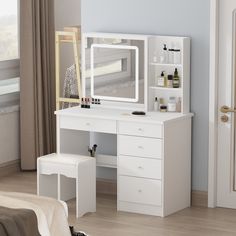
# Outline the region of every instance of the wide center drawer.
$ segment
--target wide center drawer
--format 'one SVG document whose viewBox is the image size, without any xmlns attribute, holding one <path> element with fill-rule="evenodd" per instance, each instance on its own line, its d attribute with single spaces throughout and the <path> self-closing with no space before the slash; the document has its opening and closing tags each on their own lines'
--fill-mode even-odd
<svg viewBox="0 0 236 236">
<path fill-rule="evenodd" d="M 161 170 L 162 161 L 153 159 L 135 157 L 123 156 L 119 156 L 118 161 L 118 163 L 119 175 L 123 175 L 130 176 L 147 178 L 156 179 L 162 179 Z"/>
<path fill-rule="evenodd" d="M 116 134 L 116 121 L 111 120 L 97 119 L 90 118 L 76 117 L 67 116 L 64 116 L 60 117 L 60 128 L 65 129 L 80 130 L 85 131 L 89 131 L 105 133 L 109 133 Z"/>
<path fill-rule="evenodd" d="M 123 201 L 151 205 L 161 206 L 162 195 L 161 186 L 162 184 L 160 180 L 154 180 L 138 178 L 133 177 L 119 176 L 118 200 Z"/>
<path fill-rule="evenodd" d="M 161 159 L 162 157 L 162 142 L 164 142 L 160 139 L 157 139 L 140 137 L 136 137 L 123 135 L 119 135 L 118 138 L 118 143 L 119 155 L 123 155 L 141 157 L 154 158 Z"/>
<path fill-rule="evenodd" d="M 140 123 L 126 122 L 120 121 L 118 124 L 118 133 L 121 134 L 126 135 L 139 136 L 157 138 L 163 138 L 162 125 L 154 124 Z"/>
</svg>

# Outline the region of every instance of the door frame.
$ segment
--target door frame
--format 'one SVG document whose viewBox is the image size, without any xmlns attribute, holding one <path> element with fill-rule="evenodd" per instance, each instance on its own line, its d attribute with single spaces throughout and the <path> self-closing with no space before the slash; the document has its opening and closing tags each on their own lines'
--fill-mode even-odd
<svg viewBox="0 0 236 236">
<path fill-rule="evenodd" d="M 219 61 L 218 63 L 219 47 L 219 0 L 210 0 L 210 67 L 209 90 L 209 147 L 208 170 L 208 207 L 213 208 L 217 206 L 217 155 L 218 125 L 218 67 Z"/>
</svg>

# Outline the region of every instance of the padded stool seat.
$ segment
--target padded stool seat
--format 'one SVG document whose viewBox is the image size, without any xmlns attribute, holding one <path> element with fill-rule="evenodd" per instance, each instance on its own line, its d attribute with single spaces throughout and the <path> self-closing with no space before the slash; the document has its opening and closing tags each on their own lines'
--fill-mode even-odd
<svg viewBox="0 0 236 236">
<path fill-rule="evenodd" d="M 56 198 L 60 200 L 66 201 L 75 197 L 76 197 L 76 218 L 83 216 L 87 212 L 96 212 L 96 162 L 95 158 L 80 155 L 62 154 L 51 154 L 38 158 L 37 163 L 37 191 L 38 195 Z"/>
</svg>

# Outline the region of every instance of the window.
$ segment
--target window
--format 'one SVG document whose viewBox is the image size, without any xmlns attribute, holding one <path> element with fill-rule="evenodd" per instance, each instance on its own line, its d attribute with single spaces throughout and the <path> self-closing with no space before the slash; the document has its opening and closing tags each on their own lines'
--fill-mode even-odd
<svg viewBox="0 0 236 236">
<path fill-rule="evenodd" d="M 0 13 L 0 95 L 2 95 L 17 92 L 19 91 L 19 76 L 19 28 L 18 1 L 20 0 L 8 0 L 1 4 Z"/>
</svg>

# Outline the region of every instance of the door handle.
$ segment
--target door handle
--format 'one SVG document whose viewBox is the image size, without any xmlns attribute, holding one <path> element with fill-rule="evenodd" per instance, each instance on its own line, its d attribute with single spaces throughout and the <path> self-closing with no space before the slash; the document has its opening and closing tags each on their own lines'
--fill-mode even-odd
<svg viewBox="0 0 236 236">
<path fill-rule="evenodd" d="M 236 109 L 232 109 L 227 106 L 222 106 L 220 110 L 221 112 L 225 114 L 228 113 L 236 113 Z"/>
</svg>

